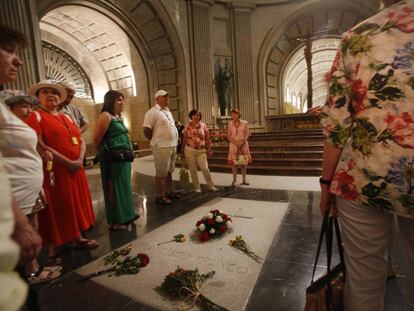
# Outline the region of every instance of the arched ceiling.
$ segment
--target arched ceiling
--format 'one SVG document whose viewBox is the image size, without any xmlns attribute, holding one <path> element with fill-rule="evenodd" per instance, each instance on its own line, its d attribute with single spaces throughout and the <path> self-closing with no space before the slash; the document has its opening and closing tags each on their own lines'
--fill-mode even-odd
<svg viewBox="0 0 414 311">
<path fill-rule="evenodd" d="M 40 16 L 44 16 L 49 12 L 62 6 L 71 5 L 89 8 L 104 15 L 116 23 L 130 39 L 132 43 L 129 47 L 135 46 L 144 64 L 139 66 L 146 75 L 145 85 L 141 85 L 143 80 L 135 75 L 138 95 L 140 91 L 145 88 L 146 92 L 145 102 L 151 107 L 153 99 L 152 93 L 161 88 L 168 91 L 170 95 L 170 109 L 176 114 L 186 115 L 186 104 L 180 109 L 181 103 L 186 103 L 187 89 L 184 53 L 180 39 L 162 0 L 121 1 L 117 0 L 36 0 Z M 132 61 L 132 70 L 136 72 L 135 65 Z M 110 30 L 105 32 L 112 37 Z M 93 66 L 100 70 L 99 66 Z"/>
<path fill-rule="evenodd" d="M 83 6 L 71 5 L 65 5 L 52 10 L 42 17 L 40 24 L 43 41 L 53 40 L 51 43 L 57 46 L 64 51 L 71 50 L 73 46 L 83 46 L 83 53 L 72 51 L 67 52 L 75 52 L 74 58 L 81 66 L 86 60 L 95 64 L 92 68 L 83 68 L 94 86 L 94 96 L 97 102 L 102 102 L 104 93 L 109 89 L 122 91 L 127 96 L 136 96 L 135 82 L 135 78 L 131 63 L 132 59 L 132 55 L 137 55 L 137 51 L 130 51 L 134 48 L 128 37 L 124 32 L 117 24 L 107 17 L 99 12 Z M 56 38 L 64 38 L 64 40 L 56 40 Z"/>
<path fill-rule="evenodd" d="M 324 104 L 327 90 L 327 84 L 325 78 L 327 72 L 331 69 L 332 63 L 335 57 L 337 48 L 340 42 L 339 38 L 321 38 L 313 41 L 312 48 L 312 66 L 313 88 L 313 106 L 316 106 Z M 291 57 L 285 67 L 283 74 L 283 90 L 285 91 L 289 85 L 290 93 L 299 96 L 305 99 L 307 95 L 307 80 L 308 76 L 307 71 L 307 66 L 304 53 L 305 46 L 303 44 Z M 284 101 L 287 97 L 286 93 L 284 95 Z"/>
<path fill-rule="evenodd" d="M 272 28 L 267 35 L 267 38 L 261 48 L 258 63 L 258 69 L 260 88 L 259 92 L 260 100 L 264 103 L 267 116 L 283 113 L 284 91 L 283 76 L 286 71 L 285 68 L 292 56 L 303 44 L 303 40 L 308 34 L 310 29 L 313 37 L 331 36 L 332 37 L 338 36 L 353 26 L 372 15 L 376 12 L 374 2 L 378 8 L 378 2 L 373 0 L 368 0 L 364 2 L 357 0 L 340 1 L 336 0 L 316 2 L 307 6 L 302 9 L 295 12 L 290 16 L 286 18 L 285 22 L 280 26 Z M 329 70 L 331 64 L 326 60 L 327 55 L 322 54 L 314 56 L 315 65 L 314 72 L 325 72 Z M 314 100 L 320 102 L 322 95 L 323 84 L 321 79 L 316 78 L 314 82 L 314 90 L 315 88 Z M 303 68 L 298 67 L 294 69 L 303 74 L 297 76 L 295 84 L 306 84 L 306 77 L 303 73 Z M 301 88 L 296 85 L 295 90 Z"/>
</svg>

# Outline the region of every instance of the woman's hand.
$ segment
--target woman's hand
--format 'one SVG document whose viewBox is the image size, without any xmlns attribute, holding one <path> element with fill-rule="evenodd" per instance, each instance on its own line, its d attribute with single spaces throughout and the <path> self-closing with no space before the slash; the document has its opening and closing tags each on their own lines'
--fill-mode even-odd
<svg viewBox="0 0 414 311">
<path fill-rule="evenodd" d="M 210 148 L 208 149 L 207 150 L 207 157 L 209 160 L 212 156 L 212 149 Z"/>
<path fill-rule="evenodd" d="M 69 160 L 66 166 L 70 173 L 75 173 L 81 169 L 82 167 L 82 161 L 79 159 L 75 160 Z"/>
<path fill-rule="evenodd" d="M 336 197 L 332 194 L 329 191 L 329 186 L 321 184 L 321 190 L 320 209 L 321 215 L 324 215 L 328 210 L 331 217 L 336 217 L 337 215 Z"/>
</svg>

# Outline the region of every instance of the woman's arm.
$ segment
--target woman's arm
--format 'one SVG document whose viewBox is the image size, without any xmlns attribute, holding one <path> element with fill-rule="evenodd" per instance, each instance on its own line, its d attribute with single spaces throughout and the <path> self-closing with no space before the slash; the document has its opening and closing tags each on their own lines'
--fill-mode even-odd
<svg viewBox="0 0 414 311">
<path fill-rule="evenodd" d="M 227 140 L 232 143 L 237 145 L 237 143 L 235 139 L 233 139 L 231 131 L 231 128 L 232 126 L 230 122 L 227 129 Z"/>
<path fill-rule="evenodd" d="M 93 140 L 96 148 L 99 149 L 100 146 L 102 142 L 102 140 L 108 128 L 111 121 L 111 117 L 109 113 L 107 112 L 102 112 L 99 116 L 96 123 L 94 132 L 93 136 Z"/>
<path fill-rule="evenodd" d="M 83 164 L 83 160 L 85 156 L 86 150 L 86 144 L 83 138 L 81 136 L 80 141 L 80 150 L 79 161 L 80 159 Z"/>
<path fill-rule="evenodd" d="M 338 162 L 342 152 L 342 149 L 336 147 L 329 143 L 325 139 L 324 146 L 323 158 L 322 173 L 321 178 L 326 180 L 331 181 L 335 172 Z M 320 210 L 322 215 L 331 208 L 331 214 L 336 214 L 336 208 L 335 204 L 334 197 L 329 191 L 329 185 L 320 184 L 321 188 L 321 193 Z"/>
</svg>

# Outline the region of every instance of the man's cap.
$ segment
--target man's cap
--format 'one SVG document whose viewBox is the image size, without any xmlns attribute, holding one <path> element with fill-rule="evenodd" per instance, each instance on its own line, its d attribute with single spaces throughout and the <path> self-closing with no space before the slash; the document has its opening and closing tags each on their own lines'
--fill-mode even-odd
<svg viewBox="0 0 414 311">
<path fill-rule="evenodd" d="M 52 80 L 43 80 L 33 85 L 29 88 L 29 94 L 33 96 L 36 96 L 36 94 L 40 89 L 45 88 L 50 88 L 54 89 L 58 91 L 60 95 L 60 102 L 64 102 L 65 101 L 67 97 L 67 93 L 65 88 L 60 84 Z"/>
<path fill-rule="evenodd" d="M 59 82 L 59 84 L 61 84 L 66 90 L 70 90 L 74 92 L 76 92 L 76 88 L 74 84 L 70 82 L 66 81 L 62 81 L 64 82 Z"/>
<path fill-rule="evenodd" d="M 158 90 L 155 94 L 154 96 L 156 100 L 157 97 L 164 96 L 168 95 L 168 92 L 164 90 Z"/>
<path fill-rule="evenodd" d="M 17 103 L 26 102 L 36 106 L 37 103 L 37 98 L 29 95 L 23 91 L 19 90 L 15 90 L 8 89 L 0 91 L 0 100 L 3 100 L 6 104 L 10 106 Z"/>
</svg>

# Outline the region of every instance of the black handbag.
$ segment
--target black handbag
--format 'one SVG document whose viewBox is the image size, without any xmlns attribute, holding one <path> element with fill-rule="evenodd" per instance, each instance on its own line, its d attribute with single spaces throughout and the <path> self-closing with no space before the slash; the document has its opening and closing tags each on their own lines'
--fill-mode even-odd
<svg viewBox="0 0 414 311">
<path fill-rule="evenodd" d="M 306 300 L 305 311 L 343 311 L 343 292 L 345 280 L 345 272 L 344 253 L 338 220 L 334 218 L 329 217 L 329 211 L 324 216 L 317 249 L 317 252 L 314 264 L 311 285 L 306 290 Z M 315 273 L 324 237 L 326 238 L 327 264 L 327 273 L 323 275 L 315 281 L 314 280 Z M 334 228 L 336 237 L 340 259 L 340 263 L 333 268 L 331 268 L 332 251 L 333 242 Z"/>
<path fill-rule="evenodd" d="M 107 133 L 106 133 L 103 140 L 104 140 L 104 148 L 103 152 L 104 156 L 104 161 L 108 163 L 134 162 L 134 153 L 132 149 L 132 147 L 129 149 L 113 149 L 111 148 L 110 137 L 108 137 Z M 122 124 L 126 131 L 126 129 L 123 123 Z"/>
<path fill-rule="evenodd" d="M 134 160 L 134 154 L 132 150 L 112 150 L 108 148 L 109 149 L 104 149 L 104 153 L 105 161 L 112 163 L 129 162 L 133 162 Z"/>
</svg>

